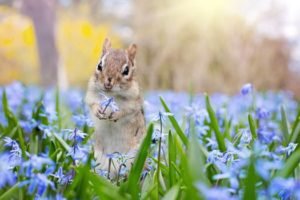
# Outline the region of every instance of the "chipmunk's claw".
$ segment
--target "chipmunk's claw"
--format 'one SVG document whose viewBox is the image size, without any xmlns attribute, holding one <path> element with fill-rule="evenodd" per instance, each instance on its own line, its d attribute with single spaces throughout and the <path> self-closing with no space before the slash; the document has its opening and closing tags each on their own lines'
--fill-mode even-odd
<svg viewBox="0 0 300 200">
<path fill-rule="evenodd" d="M 97 118 L 101 120 L 104 120 L 108 118 L 105 113 L 103 113 L 102 109 L 99 107 L 96 112 L 97 113 L 95 113 Z"/>
<path fill-rule="evenodd" d="M 119 116 L 119 112 L 112 112 L 109 116 L 108 120 L 109 119 L 111 121 L 117 122 L 117 121 L 120 117 Z"/>
</svg>

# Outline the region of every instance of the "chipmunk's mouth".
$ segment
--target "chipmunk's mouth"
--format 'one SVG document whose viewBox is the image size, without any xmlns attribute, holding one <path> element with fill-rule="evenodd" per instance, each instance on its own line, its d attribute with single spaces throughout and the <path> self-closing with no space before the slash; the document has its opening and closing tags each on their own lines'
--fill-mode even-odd
<svg viewBox="0 0 300 200">
<path fill-rule="evenodd" d="M 108 91 L 112 90 L 113 86 L 112 84 L 104 84 L 104 88 L 107 92 Z"/>
</svg>

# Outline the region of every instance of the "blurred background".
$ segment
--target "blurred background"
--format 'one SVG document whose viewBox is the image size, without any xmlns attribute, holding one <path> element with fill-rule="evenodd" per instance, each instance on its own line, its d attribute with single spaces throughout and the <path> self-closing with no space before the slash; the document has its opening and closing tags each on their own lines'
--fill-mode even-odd
<svg viewBox="0 0 300 200">
<path fill-rule="evenodd" d="M 254 84 L 255 88 L 262 90 L 275 90 L 280 89 L 291 90 L 300 98 L 300 1 L 291 0 L 141 0 L 0 0 L 0 84 L 7 84 L 15 80 L 19 80 L 27 84 L 39 84 L 46 87 L 58 82 L 61 88 L 76 87 L 86 88 L 88 78 L 91 76 L 97 64 L 101 51 L 102 43 L 105 37 L 109 37 L 112 41 L 112 45 L 116 48 L 125 48 L 132 42 L 138 43 L 137 67 L 140 81 L 144 90 L 153 89 L 170 89 L 178 91 L 198 91 L 235 93 L 245 83 L 250 82 Z"/>
</svg>

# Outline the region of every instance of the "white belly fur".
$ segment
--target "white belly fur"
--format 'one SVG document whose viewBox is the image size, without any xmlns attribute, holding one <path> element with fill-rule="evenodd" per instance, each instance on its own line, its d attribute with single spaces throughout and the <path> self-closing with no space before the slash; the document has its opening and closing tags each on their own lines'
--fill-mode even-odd
<svg viewBox="0 0 300 200">
<path fill-rule="evenodd" d="M 105 120 L 100 120 L 96 117 L 92 117 L 95 123 L 95 130 L 94 137 L 95 145 L 94 143 L 95 156 L 97 160 L 97 163 L 100 163 L 99 167 L 104 170 L 108 170 L 108 161 L 107 154 L 118 152 L 122 154 L 129 154 L 131 158 L 135 153 L 138 148 L 140 141 L 142 138 L 144 130 L 144 124 L 138 123 L 138 115 L 135 116 L 131 115 L 126 116 L 120 119 L 116 122 Z M 119 164 L 114 161 L 114 167 L 109 170 L 114 174 L 118 171 L 120 163 Z M 125 164 L 129 166 L 134 161 L 131 159 Z"/>
</svg>

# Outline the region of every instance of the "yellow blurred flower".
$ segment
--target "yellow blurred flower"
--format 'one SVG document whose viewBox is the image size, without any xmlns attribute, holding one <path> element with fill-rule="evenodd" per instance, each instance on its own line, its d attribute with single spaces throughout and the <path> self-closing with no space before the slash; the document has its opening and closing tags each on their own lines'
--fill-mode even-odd
<svg viewBox="0 0 300 200">
<path fill-rule="evenodd" d="M 67 73 L 67 77 L 71 84 L 84 86 L 95 67 L 99 58 L 101 52 L 102 44 L 105 38 L 109 36 L 115 48 L 121 46 L 120 39 L 112 34 L 111 35 L 110 26 L 106 24 L 95 24 L 91 22 L 88 17 L 80 17 L 74 18 L 65 13 L 59 13 L 57 20 L 57 43 L 58 51 L 60 55 L 62 63 L 65 67 Z M 36 41 L 33 24 L 30 19 L 20 14 L 15 10 L 4 6 L 0 6 L 1 17 L 0 26 L 0 68 L 1 72 L 0 79 L 0 84 L 7 83 L 14 79 L 20 80 L 26 83 L 35 83 L 39 80 L 38 63 L 38 54 L 36 45 Z"/>
</svg>

